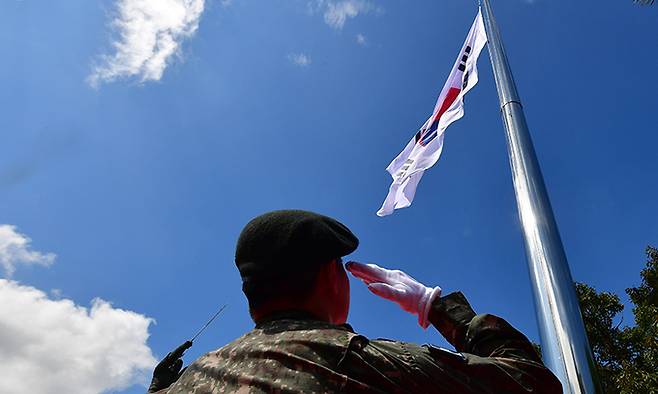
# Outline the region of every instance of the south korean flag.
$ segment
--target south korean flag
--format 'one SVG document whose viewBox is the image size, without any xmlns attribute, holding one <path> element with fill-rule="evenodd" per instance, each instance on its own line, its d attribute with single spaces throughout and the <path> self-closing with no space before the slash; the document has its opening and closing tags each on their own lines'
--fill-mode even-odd
<svg viewBox="0 0 658 394">
<path fill-rule="evenodd" d="M 478 82 L 477 65 L 477 59 L 487 40 L 481 13 L 479 11 L 464 44 L 448 78 L 438 98 L 432 114 L 421 127 L 404 149 L 389 165 L 387 169 L 393 179 L 387 196 L 377 215 L 384 216 L 391 214 L 394 210 L 410 206 L 415 194 L 417 186 L 425 170 L 434 165 L 440 157 L 442 150 L 445 130 L 449 125 L 463 116 L 463 96 Z"/>
</svg>

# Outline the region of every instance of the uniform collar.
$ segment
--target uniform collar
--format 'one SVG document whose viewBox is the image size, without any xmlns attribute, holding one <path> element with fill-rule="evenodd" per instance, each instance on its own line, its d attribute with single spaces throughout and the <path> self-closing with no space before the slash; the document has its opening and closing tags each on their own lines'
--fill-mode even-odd
<svg viewBox="0 0 658 394">
<path fill-rule="evenodd" d="M 287 320 L 292 321 L 303 321 L 320 325 L 324 325 L 328 328 L 334 328 L 346 330 L 350 332 L 354 332 L 350 324 L 334 325 L 318 318 L 309 312 L 300 310 L 290 310 L 288 311 L 284 311 L 273 313 L 261 319 L 256 325 L 256 329 L 262 329 L 276 322 Z"/>
</svg>

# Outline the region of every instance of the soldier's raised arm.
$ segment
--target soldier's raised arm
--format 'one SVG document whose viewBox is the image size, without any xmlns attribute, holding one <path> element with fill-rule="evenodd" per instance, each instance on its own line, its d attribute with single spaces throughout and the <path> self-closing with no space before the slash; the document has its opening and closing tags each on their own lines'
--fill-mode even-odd
<svg viewBox="0 0 658 394">
<path fill-rule="evenodd" d="M 434 384 L 441 385 L 451 380 L 452 385 L 468 392 L 545 393 L 562 393 L 561 383 L 544 365 L 528 339 L 503 319 L 489 314 L 476 314 L 462 293 L 458 292 L 440 298 L 441 291 L 439 287 L 430 288 L 422 284 L 402 271 L 385 269 L 375 265 L 350 262 L 346 267 L 352 274 L 363 281 L 374 294 L 397 303 L 406 311 L 418 316 L 419 323 L 424 329 L 431 323 L 455 348 L 459 354 L 430 346 L 410 349 L 408 353 L 422 373 L 418 374 L 423 382 L 417 382 L 421 388 L 428 389 Z M 386 345 L 380 350 L 387 351 Z M 449 374 L 453 379 L 446 379 Z"/>
</svg>

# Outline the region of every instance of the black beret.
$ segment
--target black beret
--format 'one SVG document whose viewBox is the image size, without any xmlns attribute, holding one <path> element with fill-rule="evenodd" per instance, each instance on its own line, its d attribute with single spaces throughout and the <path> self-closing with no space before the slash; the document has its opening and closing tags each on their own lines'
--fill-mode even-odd
<svg viewBox="0 0 658 394">
<path fill-rule="evenodd" d="M 243 229 L 237 242 L 235 261 L 245 285 L 265 279 L 281 278 L 302 271 L 315 271 L 319 264 L 350 254 L 357 248 L 359 242 L 356 236 L 344 225 L 336 220 L 326 216 L 311 212 L 299 210 L 280 210 L 266 213 L 251 220 Z"/>
</svg>

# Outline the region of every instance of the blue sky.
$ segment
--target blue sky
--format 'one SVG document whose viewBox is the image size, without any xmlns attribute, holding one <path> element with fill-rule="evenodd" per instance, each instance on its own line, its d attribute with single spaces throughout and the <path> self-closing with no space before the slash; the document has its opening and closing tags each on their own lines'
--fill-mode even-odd
<svg viewBox="0 0 658 394">
<path fill-rule="evenodd" d="M 391 177 L 384 170 L 430 113 L 478 8 L 474 2 L 422 1 L 348 1 L 356 7 L 338 9 L 345 1 L 205 1 L 196 31 L 174 35 L 178 48 L 164 63 L 157 79 L 140 68 L 133 75 L 117 74 L 115 79 L 89 83 L 117 52 L 112 43 L 121 39 L 115 20 L 119 2 L 78 0 L 54 2 L 3 1 L 0 7 L 0 93 L 2 142 L 0 146 L 0 221 L 31 240 L 30 250 L 56 255 L 51 264 L 18 262 L 11 280 L 87 308 L 95 297 L 155 320 L 146 343 L 157 359 L 191 336 L 222 303 L 230 306 L 187 353 L 187 362 L 234 339 L 252 327 L 233 260 L 234 246 L 241 227 L 251 218 L 271 209 L 296 208 L 312 210 L 338 218 L 358 234 L 362 245 L 350 258 L 404 270 L 428 285 L 439 285 L 446 291 L 463 290 L 477 311 L 501 315 L 533 339 L 538 339 L 532 299 L 495 88 L 486 49 L 479 60 L 480 83 L 466 97 L 465 116 L 447 129 L 443 157 L 422 179 L 413 206 L 382 219 L 375 215 L 387 192 Z M 656 37 L 657 7 L 638 7 L 629 0 L 596 2 L 508 0 L 492 2 L 519 89 L 574 278 L 617 294 L 638 282 L 646 244 L 658 245 L 658 222 L 653 218 L 658 200 L 657 126 L 658 44 Z M 447 345 L 437 332 L 421 330 L 412 316 L 371 294 L 354 279 L 350 323 L 364 335 Z M 120 392 L 144 392 L 139 384 Z"/>
</svg>

